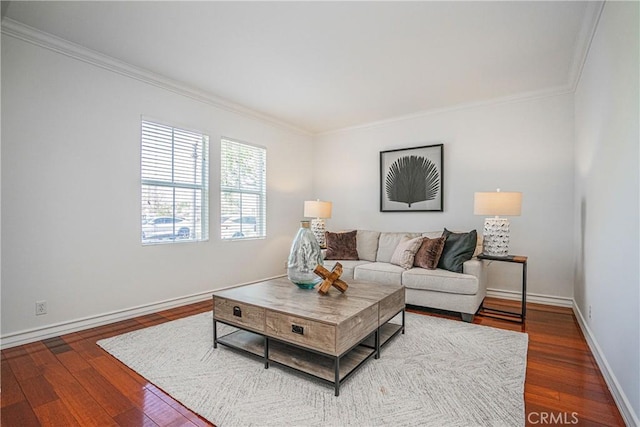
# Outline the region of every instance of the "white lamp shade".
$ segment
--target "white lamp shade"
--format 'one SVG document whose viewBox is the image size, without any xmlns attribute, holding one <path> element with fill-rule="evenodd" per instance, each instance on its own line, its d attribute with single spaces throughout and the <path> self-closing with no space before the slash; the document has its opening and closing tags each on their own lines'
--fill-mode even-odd
<svg viewBox="0 0 640 427">
<path fill-rule="evenodd" d="M 476 192 L 474 198 L 474 215 L 507 216 L 521 216 L 522 192 L 498 192 Z"/>
<path fill-rule="evenodd" d="M 318 201 L 304 201 L 304 217 L 315 218 L 331 218 L 332 208 L 332 204 L 331 202 L 316 200 Z"/>
</svg>

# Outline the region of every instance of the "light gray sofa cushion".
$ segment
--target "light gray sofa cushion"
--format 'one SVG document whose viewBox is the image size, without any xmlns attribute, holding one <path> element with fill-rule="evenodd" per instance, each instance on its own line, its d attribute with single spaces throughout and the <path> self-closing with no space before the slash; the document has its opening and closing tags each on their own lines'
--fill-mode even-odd
<svg viewBox="0 0 640 427">
<path fill-rule="evenodd" d="M 398 285 L 402 284 L 402 273 L 406 270 L 399 266 L 383 262 L 376 262 L 374 263 L 369 263 L 358 266 L 354 273 L 354 279 L 360 281 L 366 281 L 384 284 L 391 284 Z"/>
<path fill-rule="evenodd" d="M 338 261 L 343 267 L 343 274 L 339 277 L 343 280 L 354 280 L 354 269 L 358 266 L 370 263 L 370 261 L 358 260 L 324 260 L 324 267 L 330 271 L 335 265 Z"/>
<path fill-rule="evenodd" d="M 425 232 L 421 234 L 423 237 L 427 237 L 431 239 L 433 239 L 438 238 L 442 236 L 442 231 L 435 231 L 431 232 Z"/>
<path fill-rule="evenodd" d="M 360 260 L 364 260 L 368 261 L 375 262 L 378 249 L 378 242 L 380 234 L 380 231 L 359 230 L 358 229 L 356 237 L 357 249 L 358 255 Z"/>
<path fill-rule="evenodd" d="M 482 233 L 478 233 L 477 235 L 477 239 L 476 248 L 473 254 L 473 257 L 475 257 L 483 252 L 483 237 Z"/>
<path fill-rule="evenodd" d="M 444 292 L 452 294 L 475 295 L 478 291 L 478 278 L 469 274 L 456 273 L 442 269 L 430 270 L 419 268 L 413 268 L 402 273 L 402 282 L 406 288 Z"/>
<path fill-rule="evenodd" d="M 382 232 L 380 234 L 376 259 L 376 262 L 384 262 L 388 263 L 390 262 L 396 248 L 402 239 L 404 237 L 413 238 L 422 235 L 419 233 L 387 232 Z"/>
</svg>

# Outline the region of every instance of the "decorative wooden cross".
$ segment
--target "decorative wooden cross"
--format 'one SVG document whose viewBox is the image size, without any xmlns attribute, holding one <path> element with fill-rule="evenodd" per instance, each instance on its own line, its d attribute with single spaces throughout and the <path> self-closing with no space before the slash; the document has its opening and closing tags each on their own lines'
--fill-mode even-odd
<svg viewBox="0 0 640 427">
<path fill-rule="evenodd" d="M 323 295 L 326 295 L 331 287 L 332 285 L 338 289 L 343 293 L 347 290 L 348 286 L 345 282 L 339 279 L 343 271 L 342 265 L 340 263 L 336 263 L 332 270 L 330 271 L 325 268 L 321 265 L 319 265 L 314 269 L 314 273 L 323 278 L 324 280 L 318 288 L 318 292 Z"/>
</svg>

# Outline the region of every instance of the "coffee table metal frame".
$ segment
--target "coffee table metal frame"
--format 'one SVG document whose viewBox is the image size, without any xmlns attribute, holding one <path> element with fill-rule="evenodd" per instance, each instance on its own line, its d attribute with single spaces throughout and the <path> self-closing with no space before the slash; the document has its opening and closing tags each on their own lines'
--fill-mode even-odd
<svg viewBox="0 0 640 427">
<path fill-rule="evenodd" d="M 391 324 L 389 320 L 383 325 L 379 326 L 373 333 L 357 343 L 340 355 L 336 356 L 296 344 L 285 341 L 252 331 L 243 329 L 236 325 L 220 320 L 213 319 L 213 335 L 214 349 L 219 344 L 263 360 L 265 369 L 268 369 L 270 364 L 274 364 L 320 380 L 326 383 L 334 385 L 335 396 L 339 396 L 340 385 L 344 382 L 373 356 L 376 360 L 380 358 L 380 349 L 386 345 L 391 339 L 401 333 L 405 334 L 405 310 L 403 309 L 394 315 L 394 319 L 398 314 L 402 314 L 402 325 Z M 277 342 L 289 347 L 292 347 L 333 359 L 334 367 L 334 380 L 330 381 L 311 373 L 271 359 L 269 357 L 269 352 L 270 342 Z M 264 351 L 262 357 L 256 354 L 232 343 L 224 339 L 239 332 L 243 332 L 260 336 L 263 338 Z M 362 360 L 342 378 L 340 378 L 340 360 L 358 346 L 363 346 L 372 350 L 370 354 Z M 232 332 L 220 337 L 217 336 L 217 323 L 221 323 L 239 329 L 236 331 Z M 381 330 L 390 324 L 398 327 L 383 341 L 380 340 Z M 373 345 L 368 343 L 373 336 Z"/>
<path fill-rule="evenodd" d="M 370 334 L 340 354 L 334 355 L 266 335 L 220 319 L 213 318 L 213 347 L 216 348 L 220 344 L 235 350 L 258 358 L 264 361 L 264 366 L 267 370 L 270 364 L 275 364 L 283 367 L 334 385 L 335 396 L 339 396 L 340 386 L 343 383 L 367 361 L 372 357 L 376 359 L 380 358 L 380 349 L 400 333 L 405 334 L 405 306 L 398 311 L 384 323 L 380 325 Z M 270 348 L 274 346 L 279 346 L 284 349 L 289 348 L 298 349 L 307 354 L 316 354 L 333 360 L 333 381 L 276 360 L 270 357 Z M 351 369 L 340 378 L 340 361 L 358 347 L 363 347 L 371 350 L 368 355 L 358 362 L 356 366 Z M 235 344 L 233 338 L 239 334 L 244 334 L 245 338 L 260 337 L 262 341 L 262 351 L 260 355 L 255 349 L 251 351 L 245 347 Z M 218 337 L 217 323 L 225 324 L 238 329 L 223 336 Z M 401 325 L 390 321 L 396 318 L 401 313 Z"/>
</svg>

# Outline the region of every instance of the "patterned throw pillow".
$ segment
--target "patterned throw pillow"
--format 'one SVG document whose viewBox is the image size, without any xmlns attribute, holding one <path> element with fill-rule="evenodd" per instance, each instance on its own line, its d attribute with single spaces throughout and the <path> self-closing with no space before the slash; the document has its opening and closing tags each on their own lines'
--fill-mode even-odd
<svg viewBox="0 0 640 427">
<path fill-rule="evenodd" d="M 325 259 L 330 260 L 359 260 L 358 255 L 356 241 L 357 230 L 352 230 L 354 231 L 336 233 L 325 231 L 325 238 L 327 249 Z"/>
<path fill-rule="evenodd" d="M 433 239 L 425 237 L 420 248 L 417 252 L 414 259 L 414 264 L 415 266 L 431 270 L 436 269 L 444 248 L 446 239 L 445 237 L 441 237 Z"/>
<path fill-rule="evenodd" d="M 418 237 L 411 239 L 407 237 L 403 237 L 393 253 L 390 263 L 396 265 L 403 267 L 404 269 L 408 269 L 412 267 L 414 263 L 414 258 L 423 241 L 424 237 Z"/>
</svg>

